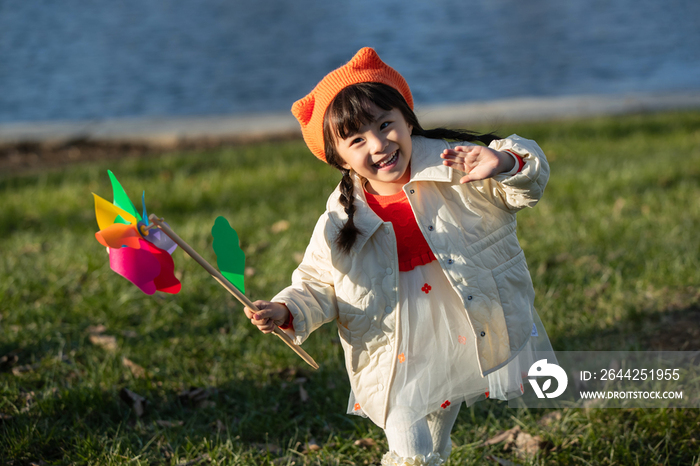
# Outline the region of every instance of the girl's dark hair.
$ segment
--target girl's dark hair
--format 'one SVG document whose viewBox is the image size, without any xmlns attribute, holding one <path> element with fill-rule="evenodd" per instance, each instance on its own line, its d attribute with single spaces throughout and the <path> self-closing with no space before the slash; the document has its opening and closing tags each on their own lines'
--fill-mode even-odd
<svg viewBox="0 0 700 466">
<path fill-rule="evenodd" d="M 323 130 L 325 155 L 327 163 L 341 171 L 343 175 L 340 185 L 340 202 L 348 216 L 348 220 L 339 232 L 335 240 L 337 246 L 346 254 L 351 249 L 360 231 L 354 224 L 354 190 L 350 171 L 341 166 L 344 162 L 336 150 L 336 140 L 345 138 L 359 131 L 362 126 L 371 123 L 374 119 L 372 103 L 383 110 L 399 109 L 408 124 L 412 126 L 412 134 L 433 139 L 444 139 L 475 142 L 480 142 L 486 145 L 498 138 L 494 133 L 480 134 L 463 130 L 452 130 L 444 128 L 424 130 L 419 123 L 413 111 L 399 92 L 392 87 L 381 83 L 366 82 L 351 85 L 340 91 L 328 107 L 324 116 Z"/>
</svg>

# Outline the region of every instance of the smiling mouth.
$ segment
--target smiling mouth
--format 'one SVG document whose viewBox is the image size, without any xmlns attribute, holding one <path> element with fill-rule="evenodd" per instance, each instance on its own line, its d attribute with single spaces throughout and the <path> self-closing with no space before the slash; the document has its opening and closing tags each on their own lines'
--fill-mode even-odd
<svg viewBox="0 0 700 466">
<path fill-rule="evenodd" d="M 398 159 L 398 148 L 389 158 L 374 164 L 372 165 L 375 167 L 379 169 L 380 169 L 393 165 Z"/>
</svg>

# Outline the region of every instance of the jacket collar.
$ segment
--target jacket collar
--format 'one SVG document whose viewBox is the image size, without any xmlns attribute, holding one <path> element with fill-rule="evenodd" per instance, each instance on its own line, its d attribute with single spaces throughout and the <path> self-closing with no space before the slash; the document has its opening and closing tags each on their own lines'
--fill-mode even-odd
<svg viewBox="0 0 700 466">
<path fill-rule="evenodd" d="M 411 179 L 404 188 L 416 181 L 452 182 L 453 169 L 444 165 L 440 156 L 443 150 L 449 148 L 449 144 L 445 141 L 440 139 L 430 139 L 419 136 L 412 136 Z M 354 185 L 354 204 L 355 208 L 354 223 L 361 232 L 357 237 L 351 251 L 354 255 L 359 253 L 367 241 L 383 223 L 380 217 L 376 215 L 367 202 L 363 187 L 365 180 L 354 172 L 350 172 Z M 338 186 L 328 200 L 327 207 L 331 220 L 339 230 L 345 223 L 348 217 L 339 201 L 340 187 Z"/>
<path fill-rule="evenodd" d="M 415 181 L 425 181 L 448 182 L 452 181 L 453 169 L 444 165 L 440 156 L 441 152 L 450 147 L 448 143 L 441 139 L 430 139 L 418 136 L 413 136 L 412 138 L 411 177 L 409 183 Z"/>
</svg>

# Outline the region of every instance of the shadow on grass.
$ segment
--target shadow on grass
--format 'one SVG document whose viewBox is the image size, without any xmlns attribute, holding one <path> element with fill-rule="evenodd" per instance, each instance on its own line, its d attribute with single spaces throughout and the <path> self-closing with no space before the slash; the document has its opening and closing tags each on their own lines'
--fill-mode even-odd
<svg viewBox="0 0 700 466">
<path fill-rule="evenodd" d="M 162 382 L 148 377 L 144 379 L 127 378 L 116 386 L 105 388 L 76 386 L 25 391 L 5 396 L 5 402 L 15 405 L 19 411 L 11 416 L 4 415 L 0 422 L 0 458 L 17 460 L 19 465 L 35 461 L 58 462 L 68 459 L 73 462 L 80 453 L 88 462 L 116 454 L 139 457 L 147 461 L 168 464 L 171 455 L 188 456 L 192 445 L 224 445 L 233 453 L 268 450 L 273 456 L 283 455 L 288 448 L 302 450 L 311 437 L 322 441 L 332 436 L 355 437 L 361 438 L 371 426 L 369 421 L 344 414 L 349 387 L 342 367 L 323 367 L 317 371 L 288 367 L 270 371 L 265 380 L 241 379 L 210 387 L 166 388 Z"/>
<path fill-rule="evenodd" d="M 700 303 L 691 303 L 680 307 L 673 307 L 669 309 L 657 309 L 649 311 L 639 311 L 632 308 L 628 313 L 627 318 L 603 329 L 591 329 L 563 337 L 559 339 L 553 338 L 552 343 L 555 350 L 582 351 L 691 351 L 700 350 Z"/>
</svg>

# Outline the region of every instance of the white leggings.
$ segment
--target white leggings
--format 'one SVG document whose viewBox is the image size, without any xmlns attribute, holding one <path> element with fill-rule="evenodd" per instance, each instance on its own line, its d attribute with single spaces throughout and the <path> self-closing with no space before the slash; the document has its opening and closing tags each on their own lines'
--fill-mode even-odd
<svg viewBox="0 0 700 466">
<path fill-rule="evenodd" d="M 412 457 L 418 455 L 427 455 L 432 452 L 439 453 L 442 460 L 447 459 L 452 449 L 450 434 L 462 403 L 456 403 L 447 408 L 436 411 L 419 420 L 411 425 L 407 425 L 406 419 L 410 418 L 410 408 L 404 408 L 394 407 L 387 419 L 385 433 L 389 446 L 389 450 L 394 452 L 401 457 Z"/>
</svg>

